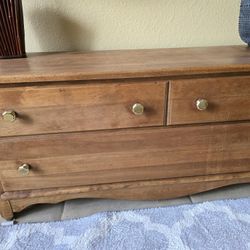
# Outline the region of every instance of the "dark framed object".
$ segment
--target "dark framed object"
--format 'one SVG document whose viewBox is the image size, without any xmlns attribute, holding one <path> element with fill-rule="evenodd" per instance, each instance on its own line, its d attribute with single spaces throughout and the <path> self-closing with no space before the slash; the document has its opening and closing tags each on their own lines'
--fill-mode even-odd
<svg viewBox="0 0 250 250">
<path fill-rule="evenodd" d="M 0 59 L 6 59 L 24 57 L 26 56 L 25 47 L 25 39 L 24 26 L 23 13 L 22 0 L 0 0 Z"/>
<path fill-rule="evenodd" d="M 250 0 L 241 0 L 240 16 L 239 23 L 239 30 L 240 36 L 243 41 L 249 45 L 250 45 Z"/>
</svg>

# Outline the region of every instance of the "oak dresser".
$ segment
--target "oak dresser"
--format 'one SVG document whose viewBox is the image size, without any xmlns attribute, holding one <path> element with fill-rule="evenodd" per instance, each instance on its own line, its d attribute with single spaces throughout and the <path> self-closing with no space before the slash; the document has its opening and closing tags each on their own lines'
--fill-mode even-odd
<svg viewBox="0 0 250 250">
<path fill-rule="evenodd" d="M 221 47 L 111 51 L 79 53 L 75 52 L 29 54 L 26 59 L 0 60 L 0 210 L 2 217 L 9 219 L 13 218 L 13 213 L 18 212 L 31 205 L 43 203 L 56 203 L 64 200 L 88 197 L 137 200 L 156 200 L 184 196 L 233 184 L 250 182 L 250 49 L 243 46 Z"/>
</svg>

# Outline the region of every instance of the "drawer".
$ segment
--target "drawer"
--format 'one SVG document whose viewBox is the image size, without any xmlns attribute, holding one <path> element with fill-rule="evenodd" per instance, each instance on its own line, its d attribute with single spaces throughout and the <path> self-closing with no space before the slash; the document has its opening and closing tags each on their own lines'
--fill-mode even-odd
<svg viewBox="0 0 250 250">
<path fill-rule="evenodd" d="M 24 87 L 8 88 L 0 88 L 0 111 L 4 119 L 0 119 L 0 136 L 6 136 L 66 132 L 123 128 L 153 126 L 162 126 L 164 118 L 166 86 L 165 82 L 144 81 L 146 82 L 113 83 L 79 84 L 68 84 L 57 86 Z M 144 106 L 144 111 L 141 115 L 137 115 L 141 110 L 139 109 Z M 139 104 L 136 111 L 134 104 Z"/>
<path fill-rule="evenodd" d="M 216 122 L 231 121 L 250 120 L 250 77 L 232 77 L 228 78 L 220 78 L 200 79 L 180 80 L 172 81 L 170 84 L 168 115 L 168 125 L 186 124 L 197 123 Z"/>
<path fill-rule="evenodd" d="M 110 131 L 102 131 L 31 136 L 0 138 L 0 179 L 5 191 L 28 190 L 46 188 L 71 187 L 75 186 L 143 180 L 152 180 L 179 177 L 212 175 L 216 174 L 250 172 L 250 123 L 231 125 L 217 125 L 165 128 L 148 128 Z M 24 164 L 28 164 L 31 169 L 18 168 Z M 29 174 L 22 177 L 22 173 Z"/>
</svg>

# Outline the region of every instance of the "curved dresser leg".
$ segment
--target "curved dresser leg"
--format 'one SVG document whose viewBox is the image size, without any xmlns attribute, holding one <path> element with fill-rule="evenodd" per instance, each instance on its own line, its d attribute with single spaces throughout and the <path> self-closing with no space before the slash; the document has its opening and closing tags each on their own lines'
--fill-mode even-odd
<svg viewBox="0 0 250 250">
<path fill-rule="evenodd" d="M 0 211 L 1 217 L 7 220 L 11 220 L 12 219 L 14 215 L 13 214 L 12 208 L 9 202 L 10 201 L 4 201 L 0 200 Z"/>
</svg>

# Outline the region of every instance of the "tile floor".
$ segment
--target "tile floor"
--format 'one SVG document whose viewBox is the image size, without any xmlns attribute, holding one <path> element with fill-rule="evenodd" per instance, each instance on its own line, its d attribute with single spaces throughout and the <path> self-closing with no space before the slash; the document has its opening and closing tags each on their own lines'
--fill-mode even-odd
<svg viewBox="0 0 250 250">
<path fill-rule="evenodd" d="M 176 205 L 197 203 L 207 201 L 222 199 L 232 199 L 237 198 L 250 197 L 250 184 L 246 184 L 242 185 L 236 185 L 229 187 L 222 188 L 215 190 L 203 193 L 177 199 L 166 200 L 162 201 L 132 201 L 112 200 L 90 199 L 79 199 L 65 202 L 54 205 L 37 205 L 25 210 L 17 215 L 15 219 L 18 223 L 33 222 L 38 222 L 55 221 L 82 217 L 90 215 L 98 212 L 107 211 L 114 211 L 134 209 L 158 207 Z M 4 221 L 0 216 L 0 222 Z"/>
</svg>

